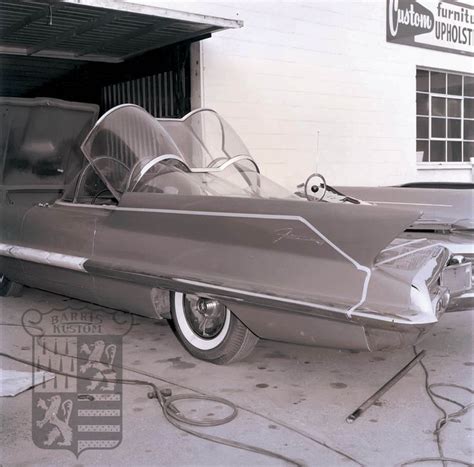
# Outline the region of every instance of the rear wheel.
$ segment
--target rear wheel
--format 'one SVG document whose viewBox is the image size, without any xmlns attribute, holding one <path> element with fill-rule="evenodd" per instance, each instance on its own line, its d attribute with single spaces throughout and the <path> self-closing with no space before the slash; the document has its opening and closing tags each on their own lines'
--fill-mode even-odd
<svg viewBox="0 0 474 467">
<path fill-rule="evenodd" d="M 242 359 L 249 355 L 258 341 L 258 337 L 253 334 L 244 324 L 235 317 L 227 307 L 216 300 L 208 299 L 195 294 L 185 294 L 176 292 L 171 295 L 171 306 L 172 316 L 176 331 L 183 345 L 194 357 L 217 364 L 228 364 Z"/>
<path fill-rule="evenodd" d="M 6 297 L 11 296 L 16 297 L 20 296 L 22 291 L 23 287 L 22 285 L 11 281 L 4 275 L 0 272 L 0 296 Z"/>
</svg>

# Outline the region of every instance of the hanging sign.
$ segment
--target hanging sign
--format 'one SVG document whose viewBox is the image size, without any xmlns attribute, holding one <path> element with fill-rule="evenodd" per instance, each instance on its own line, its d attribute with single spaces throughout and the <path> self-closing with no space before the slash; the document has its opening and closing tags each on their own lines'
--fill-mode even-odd
<svg viewBox="0 0 474 467">
<path fill-rule="evenodd" d="M 448 0 L 443 1 L 423 0 L 387 0 L 386 25 L 387 41 L 395 43 L 459 54 L 474 56 L 474 5 Z"/>
</svg>

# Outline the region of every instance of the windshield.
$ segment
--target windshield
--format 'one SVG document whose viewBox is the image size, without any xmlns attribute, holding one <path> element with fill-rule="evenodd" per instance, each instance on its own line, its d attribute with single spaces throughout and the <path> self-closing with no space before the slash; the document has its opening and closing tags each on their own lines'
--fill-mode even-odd
<svg viewBox="0 0 474 467">
<path fill-rule="evenodd" d="M 244 155 L 250 156 L 248 149 L 234 130 L 218 113 L 210 109 L 199 109 L 190 113 L 182 119 L 157 119 L 171 137 L 179 150 L 179 154 L 191 168 L 203 168 L 217 165 L 235 156 Z"/>
<path fill-rule="evenodd" d="M 156 164 L 130 188 L 130 191 L 139 192 L 181 195 L 222 196 L 261 198 L 299 199 L 279 185 L 255 171 L 255 169 L 248 169 L 243 165 L 230 167 L 221 172 L 193 172 L 184 164 L 177 160 L 167 159 Z"/>
<path fill-rule="evenodd" d="M 194 112 L 186 119 L 159 121 L 139 106 L 126 104 L 112 109 L 99 120 L 82 145 L 82 149 L 89 162 L 113 195 L 117 200 L 125 192 L 148 192 L 168 194 L 277 198 L 296 198 L 288 191 L 260 174 L 256 165 L 238 136 L 214 111 L 206 110 Z M 197 133 L 196 127 L 206 130 Z"/>
<path fill-rule="evenodd" d="M 115 108 L 104 115 L 97 123 L 84 142 L 81 148 L 88 160 L 100 175 L 107 186 L 116 197 L 127 190 L 131 182 L 130 177 L 137 165 L 141 165 L 146 161 L 165 154 L 176 154 L 178 150 L 167 133 L 153 117 L 141 107 L 130 104 L 126 104 Z"/>
</svg>

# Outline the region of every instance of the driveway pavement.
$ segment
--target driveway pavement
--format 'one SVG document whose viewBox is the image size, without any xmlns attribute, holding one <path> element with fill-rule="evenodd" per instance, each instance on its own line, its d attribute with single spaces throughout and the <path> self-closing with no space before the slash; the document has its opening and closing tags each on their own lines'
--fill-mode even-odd
<svg viewBox="0 0 474 467">
<path fill-rule="evenodd" d="M 412 458 L 438 457 L 438 451 L 433 431 L 440 412 L 430 400 L 425 389 L 425 376 L 419 364 L 355 422 L 347 425 L 344 418 L 414 357 L 412 349 L 395 352 L 355 353 L 263 341 L 246 361 L 228 366 L 217 366 L 193 359 L 180 345 L 167 323 L 136 317 L 130 330 L 123 338 L 123 377 L 153 381 L 161 388 L 171 388 L 174 394 L 210 394 L 230 400 L 239 407 L 237 419 L 219 427 L 195 429 L 203 432 L 250 444 L 279 453 L 303 465 L 348 466 L 360 464 L 370 466 L 397 466 Z M 14 397 L 0 398 L 0 445 L 2 465 L 92 466 L 193 465 L 197 466 L 286 465 L 285 461 L 212 443 L 178 430 L 166 421 L 157 402 L 148 398 L 146 387 L 126 384 L 123 388 L 123 423 L 121 444 L 114 449 L 88 449 L 76 456 L 68 450 L 38 448 L 32 440 L 32 389 Z M 446 383 L 473 387 L 473 312 L 448 314 L 418 348 L 427 350 L 424 360 L 431 383 Z M 30 360 L 34 343 L 21 324 L 21 316 L 26 310 L 35 309 L 41 312 L 68 307 L 95 311 L 97 307 L 32 289 L 27 289 L 21 298 L 0 298 L 0 351 Z M 450 421 L 440 434 L 445 457 L 460 459 L 468 464 L 473 462 L 473 410 Z M 183 401 L 179 406 L 180 411 L 190 417 L 213 419 L 229 409 L 215 402 Z M 473 402 L 471 393 L 458 388 L 438 387 L 436 391 L 465 405 Z M 0 357 L 0 368 L 30 371 L 25 365 Z M 459 410 L 453 403 L 440 400 L 440 405 L 450 412 Z M 439 466 L 440 462 L 431 461 L 418 465 Z M 112 310 L 104 310 L 107 316 L 112 316 Z"/>
</svg>

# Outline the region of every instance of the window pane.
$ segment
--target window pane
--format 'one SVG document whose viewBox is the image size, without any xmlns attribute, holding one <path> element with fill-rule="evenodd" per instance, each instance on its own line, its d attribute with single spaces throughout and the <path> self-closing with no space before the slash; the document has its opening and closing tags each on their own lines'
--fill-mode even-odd
<svg viewBox="0 0 474 467">
<path fill-rule="evenodd" d="M 446 114 L 446 99 L 444 98 L 436 97 L 432 97 L 432 116 L 445 116 Z"/>
<path fill-rule="evenodd" d="M 461 120 L 459 119 L 448 119 L 448 138 L 461 138 Z"/>
<path fill-rule="evenodd" d="M 429 141 L 427 140 L 417 140 L 416 144 L 417 158 L 417 162 L 428 162 L 429 160 Z M 421 153 L 423 154 L 418 154 Z"/>
<path fill-rule="evenodd" d="M 462 143 L 460 142 L 452 142 L 448 141 L 447 152 L 447 160 L 450 162 L 458 162 L 462 161 Z"/>
<path fill-rule="evenodd" d="M 474 142 L 465 142 L 464 145 L 464 161 L 469 162 L 470 160 L 470 158 L 474 158 Z"/>
<path fill-rule="evenodd" d="M 430 160 L 436 162 L 444 162 L 445 160 L 445 152 L 446 146 L 445 148 L 446 142 L 444 141 L 431 141 L 430 144 Z"/>
<path fill-rule="evenodd" d="M 474 99 L 470 98 L 464 98 L 464 118 L 474 118 Z"/>
<path fill-rule="evenodd" d="M 464 96 L 467 96 L 474 97 L 474 76 L 464 76 Z"/>
<path fill-rule="evenodd" d="M 423 70 L 417 69 L 416 78 L 416 90 L 418 91 L 429 92 L 429 72 L 425 70 Z"/>
<path fill-rule="evenodd" d="M 453 117 L 461 117 L 461 103 L 462 103 L 461 99 L 448 99 L 448 116 Z"/>
<path fill-rule="evenodd" d="M 464 75 L 456 71 L 448 72 L 420 69 L 416 69 L 416 162 L 453 162 L 468 161 L 474 157 L 474 75 Z"/>
<path fill-rule="evenodd" d="M 429 119 L 427 118 L 421 117 L 417 117 L 417 138 L 429 138 Z"/>
<path fill-rule="evenodd" d="M 474 120 L 465 120 L 464 123 L 464 139 L 467 140 L 474 140 Z"/>
<path fill-rule="evenodd" d="M 463 76 L 459 75 L 448 74 L 448 94 L 457 95 L 462 95 L 462 77 Z"/>
<path fill-rule="evenodd" d="M 446 74 L 444 73 L 435 72 L 431 72 L 431 92 L 435 93 L 446 94 Z"/>
<path fill-rule="evenodd" d="M 416 111 L 418 116 L 419 115 L 428 115 L 429 113 L 429 95 L 427 94 L 417 93 L 416 105 L 417 109 Z"/>
<path fill-rule="evenodd" d="M 442 118 L 432 118 L 431 131 L 431 137 L 434 138 L 445 138 L 446 136 L 446 120 Z"/>
</svg>

